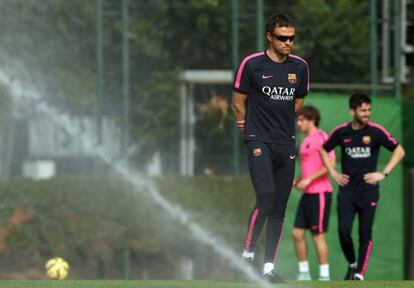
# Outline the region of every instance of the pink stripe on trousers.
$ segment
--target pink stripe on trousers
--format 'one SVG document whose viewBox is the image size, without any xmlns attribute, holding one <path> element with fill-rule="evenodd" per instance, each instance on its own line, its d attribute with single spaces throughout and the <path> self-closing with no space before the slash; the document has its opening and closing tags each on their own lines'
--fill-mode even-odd
<svg viewBox="0 0 414 288">
<path fill-rule="evenodd" d="M 368 247 L 367 250 L 365 257 L 363 266 L 360 274 L 364 276 L 365 273 L 367 268 L 371 252 L 372 248 L 372 241 L 369 241 Z"/>
<path fill-rule="evenodd" d="M 246 237 L 245 246 L 246 251 L 250 252 L 251 244 L 251 239 L 252 241 L 254 226 L 256 221 L 259 213 L 259 210 L 257 209 L 255 209 L 251 218 L 251 219 L 247 235 Z"/>
</svg>

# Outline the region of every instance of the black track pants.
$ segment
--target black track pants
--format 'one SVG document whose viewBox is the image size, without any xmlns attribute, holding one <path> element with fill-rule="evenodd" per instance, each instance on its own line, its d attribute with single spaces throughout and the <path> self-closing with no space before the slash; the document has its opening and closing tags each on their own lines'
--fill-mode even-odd
<svg viewBox="0 0 414 288">
<path fill-rule="evenodd" d="M 282 233 L 283 223 L 287 204 L 292 187 L 295 169 L 295 145 L 282 145 L 252 141 L 247 141 L 246 143 L 248 154 L 248 162 L 250 175 L 256 195 L 256 204 L 250 216 L 245 245 L 245 249 L 250 252 L 254 251 L 259 236 L 264 225 L 267 220 L 266 235 L 265 262 L 274 262 L 277 255 Z"/>
</svg>

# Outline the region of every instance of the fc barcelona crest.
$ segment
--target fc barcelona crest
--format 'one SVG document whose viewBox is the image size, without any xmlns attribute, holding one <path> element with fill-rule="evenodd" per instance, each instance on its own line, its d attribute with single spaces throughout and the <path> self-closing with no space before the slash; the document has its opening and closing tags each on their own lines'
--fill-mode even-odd
<svg viewBox="0 0 414 288">
<path fill-rule="evenodd" d="M 253 155 L 256 157 L 260 156 L 262 153 L 261 148 L 255 148 L 253 151 Z"/>
<path fill-rule="evenodd" d="M 371 143 L 371 136 L 363 136 L 362 142 L 367 145 Z"/>
<path fill-rule="evenodd" d="M 295 73 L 291 73 L 293 74 L 288 74 L 288 79 L 289 83 L 294 84 L 297 82 L 297 78 Z"/>
</svg>

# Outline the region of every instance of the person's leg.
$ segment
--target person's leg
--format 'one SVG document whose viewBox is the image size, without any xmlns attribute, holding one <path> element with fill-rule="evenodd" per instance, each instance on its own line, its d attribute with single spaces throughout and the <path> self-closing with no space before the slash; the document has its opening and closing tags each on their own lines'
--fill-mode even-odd
<svg viewBox="0 0 414 288">
<path fill-rule="evenodd" d="M 317 254 L 317 257 L 320 265 L 327 264 L 328 262 L 328 257 L 329 251 L 328 246 L 326 240 L 325 233 L 321 233 L 317 234 L 311 234 L 312 239 L 314 243 Z"/>
<path fill-rule="evenodd" d="M 320 266 L 321 265 L 328 264 L 328 246 L 326 240 L 325 234 L 328 230 L 330 211 L 331 204 L 332 198 L 332 193 L 325 192 L 321 192 L 314 195 L 317 199 L 317 203 L 315 205 L 316 209 L 314 209 L 316 216 L 312 217 L 317 219 L 317 225 L 312 225 L 311 233 L 316 250 Z"/>
<path fill-rule="evenodd" d="M 378 200 L 378 191 L 373 191 L 363 191 L 367 193 L 367 194 L 371 194 L 369 198 L 372 198 L 359 210 L 359 246 L 358 263 L 358 267 L 355 276 L 359 280 L 363 280 L 367 269 L 370 256 L 372 249 L 372 227 L 374 222 L 376 207 Z"/>
<path fill-rule="evenodd" d="M 297 228 L 293 228 L 292 233 L 292 237 L 293 237 L 296 254 L 299 262 L 308 261 L 308 256 L 307 245 L 305 235 L 306 230 L 305 229 Z"/>
<path fill-rule="evenodd" d="M 325 238 L 325 233 L 328 228 L 330 206 L 331 204 L 331 193 L 320 192 L 318 193 L 307 194 L 307 199 L 305 207 L 305 212 L 306 218 L 308 222 L 308 226 L 311 232 L 312 238 L 317 254 L 319 262 L 319 279 L 324 281 L 330 280 L 329 268 L 328 259 L 328 247 Z"/>
<path fill-rule="evenodd" d="M 282 237 L 283 223 L 287 204 L 290 194 L 294 177 L 295 165 L 294 155 L 295 155 L 295 145 L 274 145 L 274 160 L 273 164 L 274 174 L 273 173 L 274 185 L 273 196 L 267 204 L 268 211 L 268 220 L 266 230 L 265 266 L 264 273 L 265 274 L 274 269 L 274 262 L 277 257 Z"/>
<path fill-rule="evenodd" d="M 305 201 L 306 201 L 305 194 L 303 194 L 300 200 L 298 205 L 294 222 L 294 227 L 292 230 L 292 236 L 297 257 L 299 262 L 303 261 L 307 261 L 307 255 L 308 257 L 307 249 L 307 245 L 305 236 L 306 228 L 307 228 L 306 221 L 306 217 L 304 209 Z"/>
<path fill-rule="evenodd" d="M 299 273 L 297 277 L 297 280 L 311 280 L 311 278 L 309 268 L 308 255 L 308 251 L 306 239 L 306 230 L 302 228 L 293 228 L 292 233 L 292 235 L 294 242 L 295 249 L 298 261 L 298 267 Z"/>
<path fill-rule="evenodd" d="M 308 218 L 306 214 L 306 205 L 309 199 L 309 195 L 303 194 L 300 200 L 297 210 L 294 223 L 294 227 L 292 231 L 292 235 L 295 249 L 298 261 L 298 271 L 297 280 L 311 280 L 309 268 L 308 255 L 308 251 L 306 239 L 306 229 L 310 229 L 309 228 Z"/>
<path fill-rule="evenodd" d="M 329 251 L 325 235 L 325 233 L 312 233 L 312 239 L 316 250 L 319 263 L 319 279 L 322 280 L 330 280 L 329 265 L 328 259 Z"/>
<path fill-rule="evenodd" d="M 330 280 L 330 275 L 328 258 L 329 252 L 328 246 L 325 235 L 328 230 L 330 211 L 331 204 L 332 198 L 332 193 L 326 192 L 321 192 L 315 195 L 318 199 L 317 208 L 318 215 L 317 219 L 318 223 L 317 228 L 312 230 L 312 237 L 317 254 L 319 262 L 319 280 L 326 281 Z"/>
<path fill-rule="evenodd" d="M 242 255 L 244 259 L 245 258 L 252 260 L 254 259 L 254 253 L 257 241 L 259 237 L 263 227 L 266 220 L 266 216 L 259 212 L 259 208 L 256 206 L 253 210 L 249 218 L 248 227 L 245 240 L 245 247 Z"/>
<path fill-rule="evenodd" d="M 351 280 L 357 266 L 355 252 L 352 237 L 352 228 L 353 222 L 356 212 L 356 208 L 352 202 L 352 198 L 353 190 L 349 187 L 345 189 L 341 187 L 338 197 L 338 229 L 341 247 L 345 257 L 349 264 L 348 270 L 344 280 Z"/>
<path fill-rule="evenodd" d="M 268 216 L 268 212 L 266 207 L 267 203 L 274 194 L 272 152 L 268 144 L 255 141 L 248 141 L 246 144 L 248 156 L 248 163 L 250 176 L 256 196 L 256 205 L 250 216 L 245 241 L 245 248 L 243 254 L 243 258 L 254 258 L 254 250 L 264 224 Z"/>
</svg>

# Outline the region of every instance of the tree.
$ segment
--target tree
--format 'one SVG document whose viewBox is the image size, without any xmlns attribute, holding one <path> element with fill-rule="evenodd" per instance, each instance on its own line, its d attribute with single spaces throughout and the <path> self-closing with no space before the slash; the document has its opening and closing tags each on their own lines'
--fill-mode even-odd
<svg viewBox="0 0 414 288">
<path fill-rule="evenodd" d="M 179 73 L 184 69 L 231 69 L 231 2 L 227 0 L 154 0 L 150 1 L 130 1 L 129 12 L 130 80 L 130 138 L 133 143 L 139 143 L 139 150 L 131 159 L 141 166 L 150 158 L 155 151 L 160 151 L 163 157 L 174 162 L 178 151 L 179 103 Z M 96 104 L 96 2 L 77 0 L 6 0 L 1 3 L 4 12 L 3 23 L 0 27 L 3 39 L 0 49 L 0 60 L 4 69 L 29 83 L 33 83 L 50 103 L 73 113 L 91 115 Z M 368 3 L 354 0 L 302 0 L 273 2 L 266 1 L 266 17 L 275 12 L 290 12 L 296 17 L 298 37 L 295 51 L 309 61 L 311 69 L 311 82 L 364 82 L 368 81 L 369 37 Z M 119 0 L 103 0 L 106 15 L 104 21 L 104 56 L 105 62 L 103 114 L 120 124 L 122 108 L 121 53 L 121 5 Z M 255 1 L 240 0 L 240 58 L 256 50 Z M 206 133 L 202 139 L 208 139 L 207 145 L 218 145 Z M 222 133 L 230 136 L 229 124 Z M 227 138 L 226 146 L 231 149 Z"/>
</svg>

